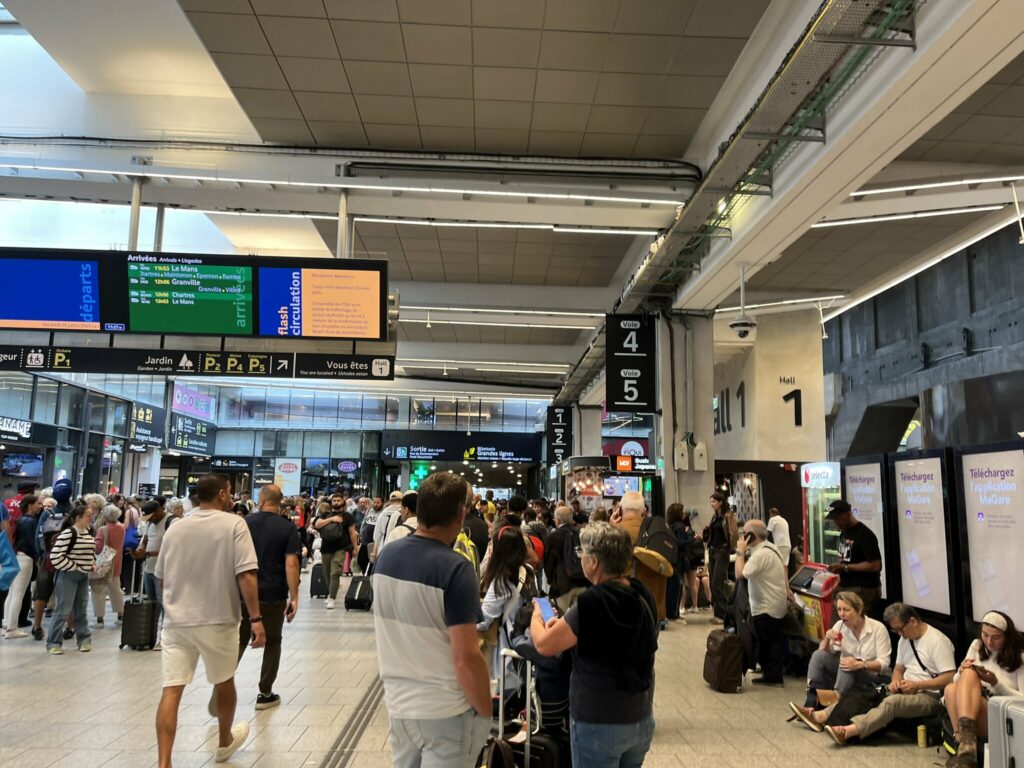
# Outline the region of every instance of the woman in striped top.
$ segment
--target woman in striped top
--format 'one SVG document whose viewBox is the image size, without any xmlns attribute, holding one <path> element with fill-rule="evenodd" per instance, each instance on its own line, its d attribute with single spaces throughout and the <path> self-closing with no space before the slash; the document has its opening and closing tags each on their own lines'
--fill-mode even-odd
<svg viewBox="0 0 1024 768">
<path fill-rule="evenodd" d="M 67 616 L 70 612 L 75 624 L 78 647 L 81 652 L 91 652 L 91 636 L 86 613 L 86 605 L 89 591 L 88 576 L 95 568 L 95 540 L 89 531 L 92 520 L 92 512 L 89 506 L 75 506 L 68 515 L 66 526 L 57 536 L 49 557 L 55 572 L 56 605 L 52 616 L 47 639 L 47 650 L 52 655 L 62 655 L 62 637 Z"/>
</svg>

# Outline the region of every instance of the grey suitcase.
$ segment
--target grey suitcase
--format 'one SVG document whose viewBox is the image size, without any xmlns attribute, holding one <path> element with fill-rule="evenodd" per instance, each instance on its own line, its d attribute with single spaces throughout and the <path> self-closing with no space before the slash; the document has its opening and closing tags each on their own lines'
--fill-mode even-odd
<svg viewBox="0 0 1024 768">
<path fill-rule="evenodd" d="M 1015 768 L 1015 766 L 1024 766 L 1024 697 L 1012 697 L 998 696 L 989 699 L 989 755 L 987 765 L 993 768 Z"/>
</svg>

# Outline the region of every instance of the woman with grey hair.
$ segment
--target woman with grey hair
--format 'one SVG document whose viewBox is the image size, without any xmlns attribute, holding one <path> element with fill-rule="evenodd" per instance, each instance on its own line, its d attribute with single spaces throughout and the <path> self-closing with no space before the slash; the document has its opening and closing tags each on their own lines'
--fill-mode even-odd
<svg viewBox="0 0 1024 768">
<path fill-rule="evenodd" d="M 592 522 L 581 530 L 580 555 L 585 575 L 593 586 L 582 593 L 564 617 L 544 621 L 539 610 L 534 611 L 531 627 L 532 640 L 538 652 L 548 657 L 572 649 L 573 665 L 570 687 L 570 733 L 573 768 L 585 766 L 618 766 L 628 768 L 642 765 L 651 743 L 655 726 L 653 711 L 654 667 L 658 628 L 655 600 L 641 582 L 626 575 L 632 570 L 633 546 L 627 531 L 603 522 Z"/>
<path fill-rule="evenodd" d="M 90 579 L 91 597 L 97 627 L 104 627 L 107 595 L 119 623 L 122 619 L 124 598 L 120 585 L 120 580 L 124 546 L 125 528 L 119 521 L 121 509 L 113 504 L 109 504 L 103 507 L 101 515 L 96 521 L 95 553 L 99 555 L 109 545 L 115 553 L 111 570 L 106 577 L 99 579 Z M 87 499 L 98 494 L 88 494 Z"/>
</svg>

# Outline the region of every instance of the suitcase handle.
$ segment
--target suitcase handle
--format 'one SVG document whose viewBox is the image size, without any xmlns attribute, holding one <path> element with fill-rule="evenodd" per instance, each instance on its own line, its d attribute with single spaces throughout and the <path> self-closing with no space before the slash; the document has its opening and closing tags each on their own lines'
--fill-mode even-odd
<svg viewBox="0 0 1024 768">
<path fill-rule="evenodd" d="M 504 700 L 506 659 L 525 661 L 525 698 L 526 702 L 525 713 L 526 735 L 524 749 L 524 766 L 530 766 L 532 733 L 531 714 L 531 704 L 535 690 L 535 685 L 533 675 L 533 665 L 531 661 L 525 658 L 512 649 L 507 648 L 500 651 L 499 691 L 499 738 L 504 738 L 504 716 L 505 704 Z"/>
</svg>

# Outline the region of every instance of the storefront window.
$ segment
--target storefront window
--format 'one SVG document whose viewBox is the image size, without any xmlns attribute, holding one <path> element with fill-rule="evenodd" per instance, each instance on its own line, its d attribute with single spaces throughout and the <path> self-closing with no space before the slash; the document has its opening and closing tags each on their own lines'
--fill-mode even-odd
<svg viewBox="0 0 1024 768">
<path fill-rule="evenodd" d="M 0 374 L 0 415 L 18 419 L 29 419 L 33 383 L 31 375 L 18 372 L 5 372 Z"/>
<path fill-rule="evenodd" d="M 434 424 L 434 428 L 440 430 L 453 430 L 457 428 L 457 406 L 455 398 L 434 398 L 434 411 L 435 417 Z"/>
<path fill-rule="evenodd" d="M 51 424 L 56 422 L 56 413 L 59 385 L 56 381 L 40 377 L 36 377 L 35 385 L 36 389 L 32 416 L 32 420 Z"/>
<path fill-rule="evenodd" d="M 361 443 L 361 435 L 358 433 L 334 432 L 332 436 L 331 455 L 338 457 L 354 457 L 360 455 Z"/>
<path fill-rule="evenodd" d="M 233 430 L 223 429 L 216 432 L 215 454 L 219 456 L 254 456 L 254 440 L 257 433 L 253 431 Z"/>
<path fill-rule="evenodd" d="M 110 398 L 108 402 L 105 421 L 106 427 L 105 433 L 120 436 L 126 436 L 129 412 L 129 404 L 122 400 L 118 400 Z"/>
<path fill-rule="evenodd" d="M 89 429 L 94 432 L 101 433 L 105 431 L 105 412 L 106 398 L 102 395 L 91 392 L 87 394 L 87 402 L 89 409 Z"/>
<path fill-rule="evenodd" d="M 104 447 L 101 468 L 100 487 L 105 494 L 121 491 L 121 482 L 123 462 L 124 441 L 107 437 L 103 442 Z"/>
<path fill-rule="evenodd" d="M 388 396 L 386 403 L 386 426 L 391 429 L 406 429 L 408 424 L 409 400 L 408 396 L 394 397 Z"/>
<path fill-rule="evenodd" d="M 81 429 L 82 425 L 85 397 L 85 391 L 78 387 L 67 384 L 63 384 L 60 391 L 58 424 Z"/>
<path fill-rule="evenodd" d="M 303 451 L 302 455 L 307 457 L 330 456 L 331 432 L 320 432 L 310 431 L 305 433 Z"/>
<path fill-rule="evenodd" d="M 410 419 L 409 423 L 410 429 L 433 429 L 435 412 L 434 407 L 434 400 L 431 398 L 412 398 L 410 404 Z"/>
</svg>

